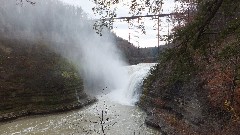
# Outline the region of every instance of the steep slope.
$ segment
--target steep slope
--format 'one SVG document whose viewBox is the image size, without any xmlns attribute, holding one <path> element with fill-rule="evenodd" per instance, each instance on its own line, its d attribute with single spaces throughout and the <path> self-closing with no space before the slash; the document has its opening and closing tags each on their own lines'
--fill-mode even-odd
<svg viewBox="0 0 240 135">
<path fill-rule="evenodd" d="M 40 43 L 33 42 L 25 40 L 17 40 L 1 39 L 0 42 L 0 102 L 0 121 L 6 121 L 4 120 L 14 119 L 18 117 L 33 114 L 41 114 L 64 111 L 76 108 L 79 108 L 90 103 L 94 101 L 95 99 L 89 97 L 85 94 L 84 89 L 83 82 L 77 71 L 73 65 L 59 55 L 50 50 L 47 46 Z"/>
<path fill-rule="evenodd" d="M 147 124 L 157 127 L 164 133 L 169 134 L 230 134 L 235 135 L 239 134 L 240 128 L 240 85 L 239 81 L 240 75 L 240 59 L 239 30 L 240 26 L 239 15 L 239 1 L 226 1 L 217 0 L 209 2 L 203 2 L 199 9 L 194 21 L 177 31 L 174 36 L 175 44 L 173 48 L 169 49 L 159 57 L 159 64 L 151 71 L 151 75 L 144 81 L 144 90 L 139 105 L 148 112 Z M 211 13 L 206 9 L 212 9 Z"/>
</svg>

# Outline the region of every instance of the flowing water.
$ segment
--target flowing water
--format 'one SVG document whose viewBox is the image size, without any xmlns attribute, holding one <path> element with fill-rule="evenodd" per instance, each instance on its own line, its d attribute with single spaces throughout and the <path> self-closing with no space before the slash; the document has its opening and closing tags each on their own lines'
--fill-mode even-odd
<svg viewBox="0 0 240 135">
<path fill-rule="evenodd" d="M 128 89 L 122 90 L 116 90 L 111 93 L 106 95 L 102 95 L 98 96 L 99 101 L 93 105 L 77 110 L 65 113 L 52 115 L 40 116 L 33 116 L 17 120 L 10 123 L 7 123 L 0 125 L 0 134 L 3 135 L 44 135 L 63 135 L 67 134 L 84 135 L 84 134 L 95 135 L 99 134 L 104 135 L 104 134 L 109 135 L 160 135 L 160 133 L 152 128 L 148 127 L 144 124 L 144 120 L 146 115 L 143 111 L 133 104 L 138 100 L 140 87 L 142 83 L 142 79 L 146 76 L 151 66 L 155 64 L 140 64 L 136 65 L 127 67 L 129 72 L 129 80 Z"/>
<path fill-rule="evenodd" d="M 137 65 L 127 66 L 128 75 L 129 75 L 127 83 L 125 87 L 126 88 L 114 90 L 110 93 L 109 92 L 108 97 L 112 100 L 117 102 L 121 104 L 128 105 L 134 105 L 139 99 L 140 94 L 141 90 L 142 83 L 144 78 L 147 76 L 149 71 L 151 67 L 155 65 L 155 63 L 141 63 Z"/>
</svg>

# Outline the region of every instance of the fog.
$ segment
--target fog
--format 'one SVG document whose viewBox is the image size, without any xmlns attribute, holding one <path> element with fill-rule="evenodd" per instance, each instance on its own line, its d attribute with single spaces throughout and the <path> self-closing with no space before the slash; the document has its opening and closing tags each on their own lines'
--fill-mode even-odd
<svg viewBox="0 0 240 135">
<path fill-rule="evenodd" d="M 94 21 L 88 19 L 86 15 L 81 8 L 73 7 L 56 0 L 42 0 L 33 5 L 24 2 L 23 5 L 16 5 L 16 0 L 0 0 L 1 4 L 0 9 L 0 28 L 1 38 L 24 40 L 28 40 L 32 42 L 37 42 L 48 46 L 56 52 L 60 54 L 76 66 L 79 72 L 84 80 L 86 93 L 95 95 L 103 92 L 103 90 L 108 92 L 111 90 L 124 88 L 127 84 L 127 73 L 123 67 L 127 64 L 122 60 L 121 53 L 117 48 L 112 37 L 112 36 L 108 30 L 103 30 L 103 36 L 99 36 L 93 28 Z"/>
</svg>

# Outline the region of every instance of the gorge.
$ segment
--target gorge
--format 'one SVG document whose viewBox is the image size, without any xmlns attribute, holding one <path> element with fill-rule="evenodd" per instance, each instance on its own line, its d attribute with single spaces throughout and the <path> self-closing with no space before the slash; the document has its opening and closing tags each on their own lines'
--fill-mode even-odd
<svg viewBox="0 0 240 135">
<path fill-rule="evenodd" d="M 151 128 L 146 126 L 144 123 L 146 115 L 142 110 L 133 104 L 133 103 L 137 101 L 139 86 L 141 85 L 143 77 L 147 75 L 148 71 L 153 64 L 146 64 L 137 65 L 124 67 L 124 68 L 128 69 L 129 73 L 130 81 L 128 90 L 120 90 L 112 91 L 118 93 L 117 96 L 112 93 L 108 94 L 102 94 L 98 95 L 98 101 L 90 106 L 84 107 L 82 109 L 53 115 L 36 116 L 32 116 L 22 119 L 17 120 L 10 123 L 0 124 L 0 132 L 2 135 L 15 134 L 107 134 L 105 135 L 116 134 L 122 135 L 131 134 L 149 134 L 155 135 L 160 134 L 160 132 Z M 104 130 L 101 130 L 103 126 Z"/>
<path fill-rule="evenodd" d="M 30 5 L 16 6 L 14 0 L 7 2 L 3 0 L 0 10 L 0 32 L 2 36 L 0 38 L 0 60 L 1 64 L 0 69 L 1 100 L 0 107 L 0 134 L 70 134 L 95 134 L 102 133 L 111 134 L 116 132 L 120 134 L 134 134 L 139 132 L 150 134 L 158 134 L 159 132 L 145 126 L 144 121 L 145 113 L 134 105 L 140 99 L 141 87 L 143 80 L 147 75 L 149 70 L 154 64 L 142 64 L 129 66 L 124 58 L 124 50 L 120 50 L 111 32 L 104 30 L 102 37 L 92 29 L 93 21 L 88 19 L 80 8 L 65 5 L 58 1 L 43 1 L 34 6 Z M 124 128 L 129 128 L 124 133 L 120 130 Z M 81 110 L 69 111 L 81 108 Z M 58 113 L 55 115 L 49 115 L 52 113 Z M 92 106 L 85 107 L 90 104 Z"/>
</svg>

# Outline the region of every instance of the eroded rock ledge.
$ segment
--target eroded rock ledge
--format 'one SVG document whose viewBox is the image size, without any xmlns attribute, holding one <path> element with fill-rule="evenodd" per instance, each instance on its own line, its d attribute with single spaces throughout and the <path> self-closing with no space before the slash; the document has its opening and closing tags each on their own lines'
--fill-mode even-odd
<svg viewBox="0 0 240 135">
<path fill-rule="evenodd" d="M 70 63 L 64 58 L 50 49 L 43 41 L 28 41 L 8 39 L 0 39 L 0 122 L 14 119 L 25 116 L 40 114 L 46 114 L 66 111 L 83 107 L 96 101 L 97 99 L 87 96 L 84 90 L 83 82 L 81 77 L 74 65 Z"/>
</svg>

